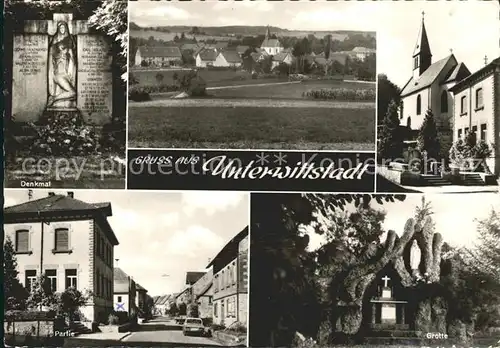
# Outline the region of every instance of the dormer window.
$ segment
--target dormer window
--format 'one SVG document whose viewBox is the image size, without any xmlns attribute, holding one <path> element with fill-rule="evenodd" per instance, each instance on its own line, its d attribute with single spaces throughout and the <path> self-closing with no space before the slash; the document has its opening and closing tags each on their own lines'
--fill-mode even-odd
<svg viewBox="0 0 500 348">
<path fill-rule="evenodd" d="M 420 68 L 419 67 L 419 56 L 415 56 L 417 57 L 414 57 L 414 69 Z"/>
</svg>

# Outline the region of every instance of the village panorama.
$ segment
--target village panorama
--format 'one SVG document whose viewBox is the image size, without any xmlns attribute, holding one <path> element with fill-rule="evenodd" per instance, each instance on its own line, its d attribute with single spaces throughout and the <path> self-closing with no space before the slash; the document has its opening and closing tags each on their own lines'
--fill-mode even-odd
<svg viewBox="0 0 500 348">
<path fill-rule="evenodd" d="M 375 121 L 376 33 L 347 27 L 340 30 L 304 30 L 286 23 L 268 22 L 267 15 L 257 16 L 258 7 L 235 7 L 231 12 L 231 24 L 243 20 L 244 24 L 220 25 L 216 15 L 204 17 L 197 13 L 209 13 L 222 5 L 210 3 L 192 4 L 188 7 L 158 2 L 138 2 L 130 4 L 129 103 L 129 146 L 136 148 L 210 148 L 364 150 L 374 150 Z M 191 19 L 159 19 L 152 22 L 147 18 L 154 10 L 167 12 L 173 8 L 184 11 L 188 8 Z"/>
</svg>

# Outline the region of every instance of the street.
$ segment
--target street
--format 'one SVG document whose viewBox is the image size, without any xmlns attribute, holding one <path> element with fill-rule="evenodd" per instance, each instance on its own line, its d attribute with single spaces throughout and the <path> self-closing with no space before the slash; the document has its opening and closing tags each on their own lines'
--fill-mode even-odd
<svg viewBox="0 0 500 348">
<path fill-rule="evenodd" d="M 222 346 L 218 342 L 206 337 L 184 336 L 182 332 L 182 326 L 176 324 L 173 320 L 163 317 L 158 317 L 147 323 L 140 324 L 137 330 L 128 334 L 95 334 L 81 335 L 76 337 L 66 338 L 64 341 L 64 347 L 80 347 L 84 346 L 89 347 L 117 346 L 126 347 L 212 347 Z"/>
<path fill-rule="evenodd" d="M 146 342 L 163 343 L 175 345 L 176 347 L 181 346 L 198 346 L 202 347 L 217 346 L 221 345 L 211 339 L 206 337 L 190 336 L 183 336 L 182 327 L 176 324 L 173 320 L 164 317 L 160 317 L 154 319 L 147 323 L 141 324 L 139 329 L 121 341 L 127 345 L 133 342 Z"/>
</svg>

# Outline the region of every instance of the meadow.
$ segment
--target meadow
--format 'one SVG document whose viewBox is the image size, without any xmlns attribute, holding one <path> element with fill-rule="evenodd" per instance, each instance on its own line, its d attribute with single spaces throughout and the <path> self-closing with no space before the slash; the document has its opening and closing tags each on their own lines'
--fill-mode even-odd
<svg viewBox="0 0 500 348">
<path fill-rule="evenodd" d="M 308 107 L 304 104 L 303 107 L 253 107 L 249 106 L 239 107 L 218 106 L 206 107 L 171 107 L 153 106 L 129 108 L 129 147 L 203 148 L 274 149 L 344 150 L 374 150 L 374 129 L 375 125 L 374 108 L 352 108 Z"/>
<path fill-rule="evenodd" d="M 305 92 L 324 89 L 365 90 L 375 91 L 375 84 L 334 80 L 311 80 L 290 82 L 287 78 L 271 77 L 253 80 L 246 72 L 229 70 L 211 70 L 201 69 L 198 74 L 207 82 L 207 96 L 200 98 L 170 99 L 177 92 L 151 94 L 152 101 L 129 103 L 129 117 L 128 126 L 130 147 L 173 148 L 224 148 L 247 149 L 296 149 L 319 150 L 374 150 L 375 134 L 375 99 L 361 102 L 346 100 L 318 100 L 304 97 Z M 142 86 L 158 84 L 156 76 L 159 71 L 133 71 L 134 75 Z M 163 78 L 161 84 L 173 84 L 173 75 L 180 70 L 171 69 L 161 71 Z"/>
</svg>

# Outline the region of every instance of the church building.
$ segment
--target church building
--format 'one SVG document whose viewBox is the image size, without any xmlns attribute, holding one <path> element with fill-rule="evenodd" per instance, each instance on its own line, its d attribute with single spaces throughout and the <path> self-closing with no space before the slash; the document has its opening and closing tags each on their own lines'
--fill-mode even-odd
<svg viewBox="0 0 500 348">
<path fill-rule="evenodd" d="M 275 55 L 283 51 L 284 49 L 283 45 L 282 44 L 279 40 L 280 39 L 275 39 L 271 38 L 271 35 L 269 26 L 268 25 L 266 32 L 265 38 L 261 45 L 261 49 L 270 55 Z"/>
<path fill-rule="evenodd" d="M 434 116 L 439 129 L 443 133 L 451 132 L 452 126 L 451 124 L 453 112 L 453 96 L 450 90 L 457 82 L 470 75 L 470 72 L 464 63 L 458 62 L 456 58 L 453 54 L 433 62 L 431 50 L 424 22 L 424 17 L 422 17 L 421 27 L 413 53 L 412 58 L 412 75 L 401 91 L 402 107 L 400 114 L 401 125 L 406 126 L 413 130 L 418 130 L 421 126 L 425 117 L 427 110 L 431 110 Z"/>
</svg>

